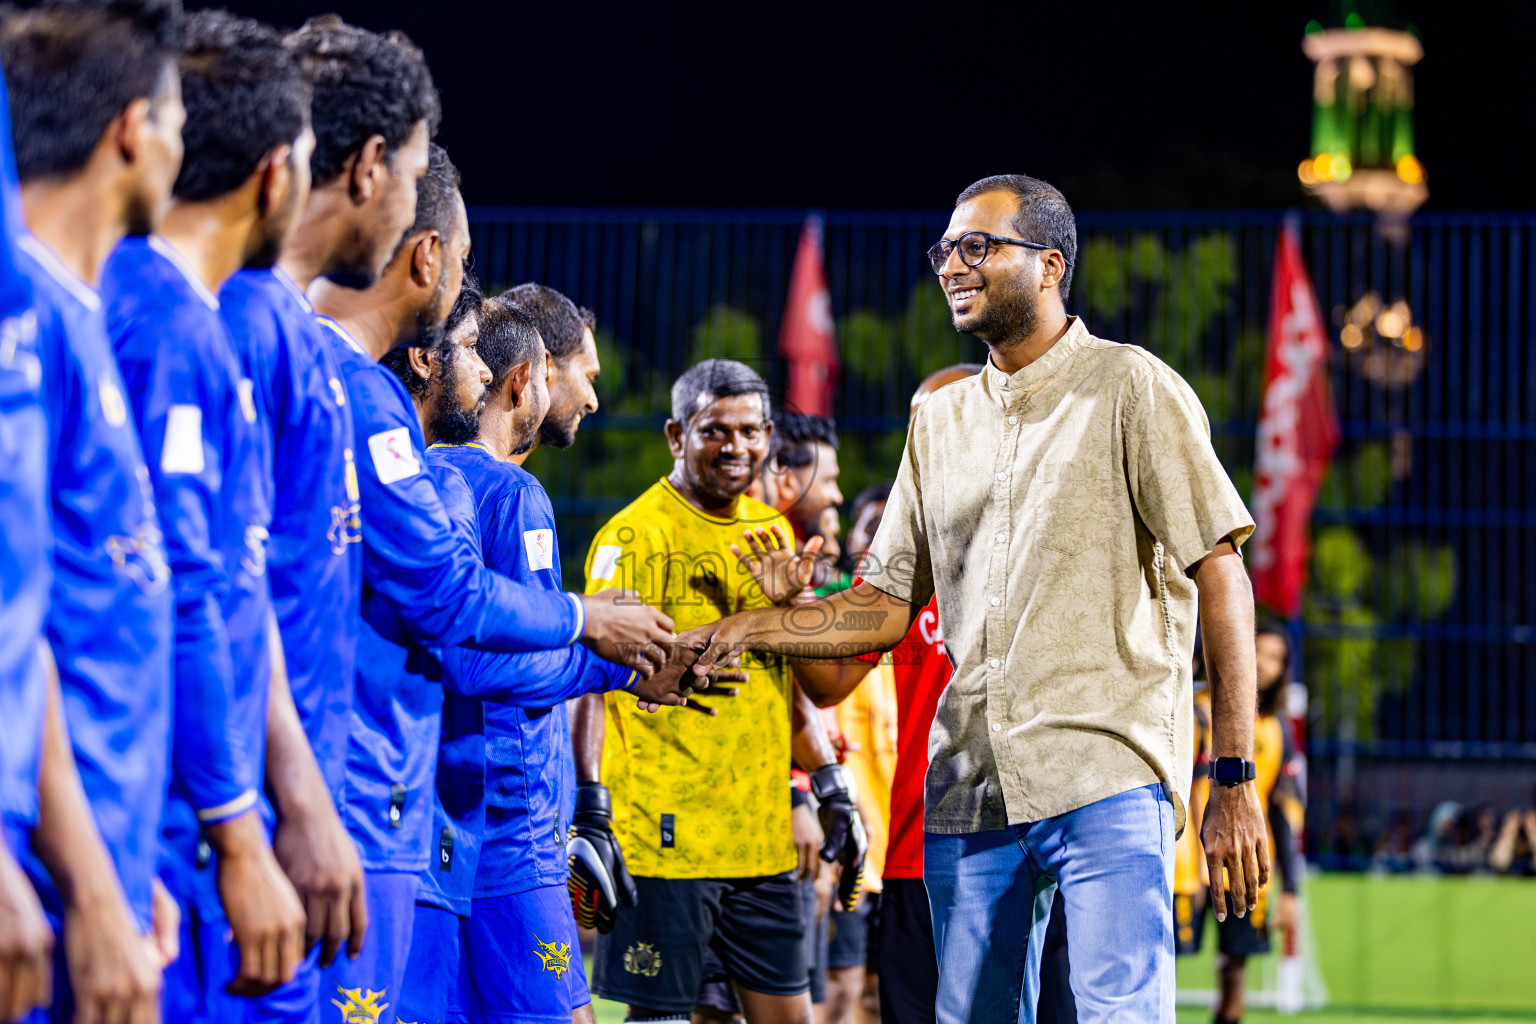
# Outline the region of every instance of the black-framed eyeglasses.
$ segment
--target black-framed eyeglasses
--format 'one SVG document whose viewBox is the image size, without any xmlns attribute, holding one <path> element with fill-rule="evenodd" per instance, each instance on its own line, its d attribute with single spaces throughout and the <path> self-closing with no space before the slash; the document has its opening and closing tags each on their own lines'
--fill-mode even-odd
<svg viewBox="0 0 1536 1024">
<path fill-rule="evenodd" d="M 962 262 L 969 267 L 979 266 L 989 255 L 991 244 L 1016 245 L 1040 251 L 1056 250 L 1056 247 L 1041 243 L 1000 236 L 978 231 L 969 231 L 961 234 L 956 240 L 941 239 L 926 251 L 927 257 L 935 273 L 941 273 L 951 254 L 958 247 Z"/>
</svg>

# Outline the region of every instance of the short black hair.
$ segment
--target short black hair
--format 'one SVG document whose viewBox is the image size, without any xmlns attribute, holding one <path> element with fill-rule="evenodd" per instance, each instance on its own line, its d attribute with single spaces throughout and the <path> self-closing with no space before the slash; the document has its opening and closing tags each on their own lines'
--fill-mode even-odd
<svg viewBox="0 0 1536 1024">
<path fill-rule="evenodd" d="M 212 199 L 237 189 L 253 174 L 262 158 L 276 147 L 294 142 L 309 122 L 310 87 L 296 59 L 283 45 L 281 34 L 260 22 L 219 9 L 193 12 L 186 20 L 180 65 L 183 101 L 188 112 L 183 134 L 185 153 L 174 191 L 176 198 L 193 201 Z"/>
<path fill-rule="evenodd" d="M 595 312 L 587 307 L 583 306 L 578 306 L 578 315 L 585 328 L 595 334 L 597 325 L 597 320 Z"/>
<path fill-rule="evenodd" d="M 487 392 L 496 392 L 515 366 L 525 362 L 538 362 L 536 369 L 543 373 L 543 346 L 536 322 L 530 314 L 504 295 L 486 300 L 481 312 L 478 352 L 493 376 Z"/>
<path fill-rule="evenodd" d="M 435 230 L 445 237 L 450 229 L 461 185 L 460 174 L 443 147 L 433 143 L 429 145 L 429 159 L 426 173 L 418 180 L 415 222 L 404 232 L 399 245 L 403 246 L 408 238 L 425 231 Z"/>
<path fill-rule="evenodd" d="M 1077 255 L 1077 237 L 1075 216 L 1061 192 L 1045 181 L 1025 175 L 1006 174 L 986 177 L 967 187 L 956 200 L 956 206 L 987 193 L 996 192 L 1012 193 L 1017 202 L 1018 210 L 1012 222 L 1012 228 L 1019 239 L 1043 243 L 1061 251 L 1066 261 L 1066 268 L 1059 287 L 1063 303 L 1068 298 Z"/>
<path fill-rule="evenodd" d="M 429 137 L 436 133 L 440 117 L 440 100 L 422 51 L 402 32 L 377 33 L 348 24 L 335 14 L 312 18 L 286 39 L 287 45 L 299 60 L 313 89 L 312 120 L 317 142 L 311 163 L 315 185 L 327 185 L 343 172 L 348 159 L 373 135 L 382 135 L 390 159 L 403 147 L 419 123 L 426 122 Z"/>
<path fill-rule="evenodd" d="M 747 394 L 761 395 L 765 418 L 771 418 L 771 405 L 767 384 L 758 373 L 742 363 L 730 359 L 714 358 L 705 360 L 686 370 L 674 383 L 671 390 L 672 419 L 685 427 L 699 411 L 699 398 L 706 394 L 718 398 Z"/>
<path fill-rule="evenodd" d="M 887 480 L 867 486 L 855 497 L 850 507 L 849 522 L 856 522 L 866 506 L 878 502 L 888 502 L 893 485 L 893 481 Z"/>
<path fill-rule="evenodd" d="M 179 0 L 114 0 L 92 3 L 53 0 L 28 11 L 5 10 L 0 28 L 0 60 L 8 90 L 17 169 L 20 180 L 75 174 L 83 169 L 108 126 L 134 99 L 157 97 L 174 75 L 180 42 L 182 12 Z"/>
<path fill-rule="evenodd" d="M 824 443 L 837 451 L 838 445 L 835 421 L 829 417 L 782 410 L 774 419 L 773 452 L 780 468 L 802 468 L 812 465 L 815 460 L 814 446 L 818 443 Z"/>
<path fill-rule="evenodd" d="M 533 318 L 542 337 L 547 350 L 557 362 L 563 362 L 579 351 L 582 343 L 584 322 L 579 309 L 573 301 L 558 291 L 545 285 L 528 281 L 511 289 L 504 294 Z"/>
<path fill-rule="evenodd" d="M 471 275 L 466 274 L 459 294 L 435 342 L 435 346 L 431 353 L 434 358 L 448 358 L 450 338 L 467 317 L 480 317 L 485 299 L 479 285 Z M 410 365 L 409 352 L 413 346 L 402 346 L 391 350 L 379 361 L 396 374 L 413 398 L 419 398 L 428 387 L 429 381 L 418 374 Z"/>
</svg>

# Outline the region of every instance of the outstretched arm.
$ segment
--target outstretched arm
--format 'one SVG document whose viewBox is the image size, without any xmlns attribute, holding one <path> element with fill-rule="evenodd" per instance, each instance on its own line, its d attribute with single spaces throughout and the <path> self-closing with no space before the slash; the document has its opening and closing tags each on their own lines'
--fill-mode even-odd
<svg viewBox="0 0 1536 1024">
<path fill-rule="evenodd" d="M 880 590 L 866 581 L 851 589 L 814 602 L 782 608 L 759 609 L 743 612 L 681 634 L 677 642 L 702 651 L 693 672 L 705 675 L 719 660 L 746 649 L 801 659 L 842 659 L 893 648 L 906 636 L 920 608 Z"/>
</svg>

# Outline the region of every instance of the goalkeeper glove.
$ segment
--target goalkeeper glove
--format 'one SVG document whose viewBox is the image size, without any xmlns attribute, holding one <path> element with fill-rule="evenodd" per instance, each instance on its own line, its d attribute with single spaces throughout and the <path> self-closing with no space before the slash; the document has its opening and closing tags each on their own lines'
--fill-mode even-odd
<svg viewBox="0 0 1536 1024">
<path fill-rule="evenodd" d="M 568 889 L 575 918 L 580 926 L 607 934 L 612 931 L 618 906 L 635 906 L 637 891 L 612 830 L 611 798 L 607 787 L 598 782 L 580 782 L 577 787 L 573 820 L 568 848 L 569 879 Z"/>
<path fill-rule="evenodd" d="M 854 801 L 852 776 L 845 767 L 832 763 L 810 774 L 812 790 L 819 803 L 818 814 L 825 838 L 820 855 L 825 862 L 841 864 L 838 898 L 844 912 L 857 908 L 862 893 L 864 860 L 867 846 L 866 833 Z"/>
</svg>

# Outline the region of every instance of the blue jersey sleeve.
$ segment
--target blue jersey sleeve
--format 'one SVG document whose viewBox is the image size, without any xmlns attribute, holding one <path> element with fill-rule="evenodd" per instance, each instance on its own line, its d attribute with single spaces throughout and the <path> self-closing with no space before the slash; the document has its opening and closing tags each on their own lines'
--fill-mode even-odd
<svg viewBox="0 0 1536 1024">
<path fill-rule="evenodd" d="M 629 688 L 636 679 L 635 671 L 607 661 L 579 644 L 560 649 L 512 654 L 478 651 L 461 647 L 446 650 L 443 655 L 445 685 L 461 695 L 526 708 L 546 708 L 589 693 L 600 693 Z"/>
<path fill-rule="evenodd" d="M 220 444 L 225 412 L 194 352 L 169 341 L 177 333 L 149 320 L 133 320 L 124 325 L 114 324 L 114 341 L 155 490 L 176 596 L 172 769 L 202 822 L 215 823 L 248 811 L 257 801 L 250 756 L 233 716 L 233 668 L 228 631 L 222 609 L 230 587 L 230 573 L 216 540 L 223 505 Z"/>
<path fill-rule="evenodd" d="M 348 368 L 349 398 L 362 451 L 358 460 L 363 520 L 363 577 L 366 584 L 400 613 L 423 644 L 438 647 L 469 645 L 488 650 L 514 652 L 562 647 L 575 643 L 585 628 L 581 602 L 573 595 L 523 586 L 487 568 L 463 534 L 454 529 L 432 476 L 426 469 L 425 447 L 411 402 L 394 374 L 374 363 L 365 367 L 354 364 Z"/>
</svg>

